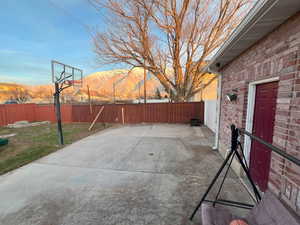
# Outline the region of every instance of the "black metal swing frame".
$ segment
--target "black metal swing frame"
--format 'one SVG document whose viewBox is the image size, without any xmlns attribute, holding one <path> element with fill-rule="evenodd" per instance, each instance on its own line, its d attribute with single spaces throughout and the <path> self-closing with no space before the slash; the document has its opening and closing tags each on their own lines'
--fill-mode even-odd
<svg viewBox="0 0 300 225">
<path fill-rule="evenodd" d="M 236 128 L 236 125 L 231 125 L 231 148 L 226 158 L 202 197 L 198 205 L 197 205 L 190 218 L 191 221 L 204 202 L 208 202 L 213 204 L 214 207 L 216 204 L 234 207 L 246 209 L 253 209 L 254 205 L 246 203 L 233 201 L 231 200 L 227 200 L 219 198 L 220 194 L 234 158 L 236 157 L 238 161 L 246 175 L 246 176 L 250 183 L 254 194 L 254 198 L 255 204 L 259 203 L 261 201 L 261 197 L 260 193 L 255 184 L 250 174 L 249 170 L 240 140 L 240 135 L 247 135 L 253 140 L 257 141 L 262 144 L 269 148 L 270 150 L 275 152 L 284 158 L 294 163 L 300 167 L 300 160 L 288 154 L 282 150 L 258 137 L 257 137 L 243 129 Z M 208 200 L 207 196 L 215 184 L 221 174 L 226 167 L 225 175 L 222 180 L 217 193 L 214 200 Z"/>
</svg>

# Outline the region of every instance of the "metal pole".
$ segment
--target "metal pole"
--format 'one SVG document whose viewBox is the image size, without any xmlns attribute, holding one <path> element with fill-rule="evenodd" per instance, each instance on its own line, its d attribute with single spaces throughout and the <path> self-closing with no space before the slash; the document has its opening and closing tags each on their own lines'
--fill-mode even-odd
<svg viewBox="0 0 300 225">
<path fill-rule="evenodd" d="M 252 139 L 264 145 L 270 149 L 270 150 L 275 152 L 284 158 L 290 161 L 299 166 L 300 166 L 300 160 L 289 154 L 288 154 L 281 149 L 269 143 L 258 137 L 257 137 L 243 129 L 238 129 L 241 133 L 248 136 Z"/>
<path fill-rule="evenodd" d="M 169 97 L 168 95 L 169 99 L 169 102 L 171 102 L 171 93 L 170 86 L 168 87 L 168 91 Z"/>
<path fill-rule="evenodd" d="M 144 102 L 146 105 L 147 101 L 147 94 L 146 85 L 146 81 L 147 75 L 145 67 L 144 70 Z"/>
<path fill-rule="evenodd" d="M 94 113 L 93 112 L 92 108 L 91 97 L 89 85 L 87 85 L 88 96 L 88 100 L 90 109 L 90 114 Z"/>
<path fill-rule="evenodd" d="M 113 83 L 113 101 L 115 105 L 116 98 L 115 87 L 115 83 Z"/>
<path fill-rule="evenodd" d="M 141 95 L 141 89 L 140 91 L 141 87 L 141 83 L 139 81 L 139 99 L 138 103 L 140 103 Z"/>
<path fill-rule="evenodd" d="M 55 101 L 55 107 L 57 122 L 58 136 L 60 145 L 64 145 L 64 142 L 62 128 L 61 114 L 60 99 L 60 95 L 59 84 L 57 81 L 55 84 L 55 95 L 54 93 Z"/>
</svg>

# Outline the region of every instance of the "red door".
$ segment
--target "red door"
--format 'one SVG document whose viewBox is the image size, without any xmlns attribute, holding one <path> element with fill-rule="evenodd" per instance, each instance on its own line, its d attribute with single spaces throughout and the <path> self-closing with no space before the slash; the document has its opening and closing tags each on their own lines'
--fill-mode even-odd
<svg viewBox="0 0 300 225">
<path fill-rule="evenodd" d="M 257 136 L 272 144 L 274 123 L 275 119 L 276 103 L 278 86 L 278 82 L 269 82 L 271 83 L 261 84 L 256 86 L 255 106 L 254 110 L 253 131 L 252 133 Z M 250 156 L 250 173 L 254 181 L 259 187 L 264 192 L 267 188 L 270 167 L 271 155 L 271 151 L 263 145 L 256 141 L 252 141 Z"/>
</svg>

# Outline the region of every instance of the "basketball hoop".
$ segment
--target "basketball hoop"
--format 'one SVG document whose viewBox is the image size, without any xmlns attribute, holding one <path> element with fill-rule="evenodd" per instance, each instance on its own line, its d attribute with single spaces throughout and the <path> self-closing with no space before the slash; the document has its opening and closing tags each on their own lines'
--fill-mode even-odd
<svg viewBox="0 0 300 225">
<path fill-rule="evenodd" d="M 54 95 L 55 103 L 56 113 L 58 128 L 59 141 L 62 146 L 64 143 L 62 129 L 61 119 L 60 100 L 60 94 L 63 90 L 72 86 L 78 90 L 82 87 L 83 70 L 79 69 L 62 63 L 54 60 L 52 60 L 51 63 L 52 77 L 52 81 L 55 85 L 55 91 Z"/>
<path fill-rule="evenodd" d="M 63 81 L 64 85 L 68 86 L 72 86 L 72 81 L 68 80 L 64 81 L 64 83 Z"/>
<path fill-rule="evenodd" d="M 54 83 L 58 83 L 59 85 L 60 91 L 72 86 L 78 86 L 82 87 L 83 70 L 82 72 L 82 70 L 66 64 L 53 60 L 51 61 L 52 75 L 52 82 Z"/>
<path fill-rule="evenodd" d="M 69 84 L 75 88 L 81 88 L 82 86 L 82 80 L 72 80 L 74 81 L 69 81 Z"/>
</svg>

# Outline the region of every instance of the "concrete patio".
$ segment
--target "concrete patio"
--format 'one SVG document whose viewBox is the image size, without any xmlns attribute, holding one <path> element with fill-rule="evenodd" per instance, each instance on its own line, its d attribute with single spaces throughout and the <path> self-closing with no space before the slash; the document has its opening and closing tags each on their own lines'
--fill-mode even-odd
<svg viewBox="0 0 300 225">
<path fill-rule="evenodd" d="M 207 128 L 191 127 L 187 125 L 179 125 L 157 124 L 155 125 L 140 125 L 111 128 L 70 145 L 59 151 L 5 175 L 0 177 L 0 225 L 7 225 L 166 225 L 201 224 L 199 212 L 192 223 L 188 218 L 223 160 L 218 153 L 211 150 L 213 135 Z M 230 173 L 225 189 L 222 195 L 226 198 L 234 200 L 248 200 L 247 194 L 234 174 Z"/>
</svg>

